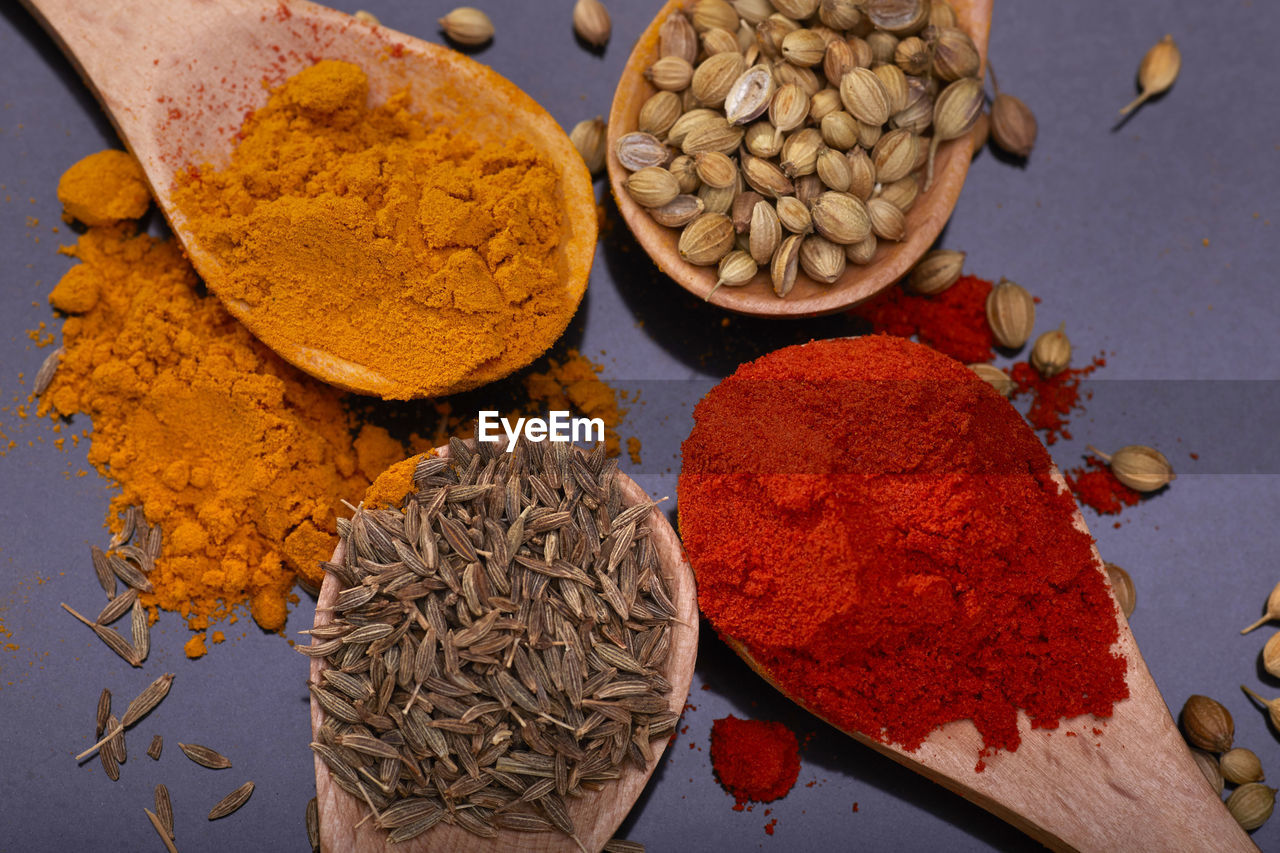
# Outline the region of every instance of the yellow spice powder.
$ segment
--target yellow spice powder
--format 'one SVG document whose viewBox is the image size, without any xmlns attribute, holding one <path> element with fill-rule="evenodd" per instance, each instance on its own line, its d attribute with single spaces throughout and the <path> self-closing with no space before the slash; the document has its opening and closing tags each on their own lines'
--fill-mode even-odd
<svg viewBox="0 0 1280 853">
<path fill-rule="evenodd" d="M 295 576 L 319 582 L 318 564 L 333 549 L 334 511 L 342 498 L 359 494 L 382 469 L 405 454 L 402 445 L 377 427 L 358 428 L 339 391 L 313 380 L 282 361 L 230 317 L 219 302 L 201 295 L 198 280 L 176 244 L 133 233 L 130 224 L 89 228 L 70 252 L 81 261 L 67 277 L 96 282 L 97 300 L 63 324 L 64 355 L 40 410 L 63 416 L 84 413 L 94 420 L 89 462 L 121 487 L 111 504 L 112 517 L 129 505 L 143 505 L 148 522 L 161 524 L 166 544 L 151 579 L 156 589 L 143 602 L 181 613 L 193 629 L 201 630 L 239 604 L 247 604 L 259 625 L 268 630 L 282 629 Z M 56 288 L 54 306 L 70 314 L 85 303 L 64 301 Z"/>
<path fill-rule="evenodd" d="M 486 384 L 530 363 L 561 335 L 576 307 L 556 268 L 562 218 L 558 169 L 518 135 L 490 144 L 477 142 L 461 128 L 433 123 L 414 113 L 407 92 L 371 108 L 365 73 L 350 63 L 324 60 L 290 78 L 247 121 L 227 167 L 204 166 L 181 173 L 173 196 L 197 242 L 222 268 L 208 283 L 221 297 L 246 303 L 264 340 L 319 349 L 379 373 L 395 385 L 381 396 L 392 399 L 432 396 Z"/>
</svg>

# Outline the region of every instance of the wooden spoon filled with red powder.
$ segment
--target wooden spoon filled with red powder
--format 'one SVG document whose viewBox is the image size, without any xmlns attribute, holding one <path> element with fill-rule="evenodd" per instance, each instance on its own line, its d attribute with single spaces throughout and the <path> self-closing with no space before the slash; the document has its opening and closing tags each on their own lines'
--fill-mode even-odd
<svg viewBox="0 0 1280 853">
<path fill-rule="evenodd" d="M 798 703 L 854 737 L 962 794 L 1056 849 L 1254 848 L 1202 780 L 1111 596 L 1104 569 L 1069 491 L 1038 438 L 1008 402 L 956 360 L 900 338 L 873 336 L 789 346 L 741 367 L 697 404 L 694 429 L 684 444 L 678 495 L 681 535 L 698 580 L 700 606 L 715 628 L 754 669 Z"/>
</svg>

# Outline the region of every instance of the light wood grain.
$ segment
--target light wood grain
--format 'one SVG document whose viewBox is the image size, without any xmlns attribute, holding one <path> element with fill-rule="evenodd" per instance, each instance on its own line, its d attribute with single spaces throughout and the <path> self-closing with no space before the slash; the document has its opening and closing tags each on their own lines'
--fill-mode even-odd
<svg viewBox="0 0 1280 853">
<path fill-rule="evenodd" d="M 317 756 L 315 763 L 317 797 L 320 816 L 322 849 L 354 853 L 393 850 L 397 853 L 425 853 L 429 851 L 526 851 L 530 853 L 576 853 L 579 849 L 571 839 L 558 833 L 519 833 L 503 829 L 494 840 L 480 839 L 456 827 L 441 824 L 410 842 L 389 846 L 385 833 L 368 821 L 356 826 L 368 813 L 369 808 L 333 783 L 326 765 Z M 698 612 L 694 577 L 680 542 L 665 515 L 656 506 L 647 517 L 664 575 L 668 581 L 677 613 L 671 632 L 671 648 L 662 674 L 672 685 L 668 706 L 673 713 L 681 713 L 688 695 L 698 645 Z M 653 773 L 669 742 L 665 737 L 652 742 L 653 758 L 642 772 L 628 765 L 621 778 L 579 799 L 566 801 L 584 847 L 598 852 L 623 821 Z M 317 603 L 316 627 L 331 622 L 330 610 L 339 590 L 334 576 L 326 575 Z M 641 487 L 620 472 L 618 480 L 627 506 L 651 500 Z M 311 704 L 312 733 L 322 724 L 325 716 L 313 698 Z M 318 682 L 325 662 L 312 658 L 310 674 L 312 682 Z M 331 559 L 339 562 L 344 551 L 341 543 Z M 447 457 L 448 447 L 436 451 Z"/>
<path fill-rule="evenodd" d="M 1054 850 L 1090 853 L 1148 851 L 1257 851 L 1257 847 L 1232 818 L 1195 763 L 1149 673 L 1126 619 L 1116 606 L 1119 634 L 1116 651 L 1126 659 L 1130 697 L 1115 705 L 1113 717 L 1102 721 L 1090 715 L 1066 721 L 1055 731 L 1032 729 L 1025 713 L 1019 712 L 1017 724 L 1022 741 L 1015 753 L 999 752 L 987 759 L 985 772 L 975 772 L 976 759 L 984 743 L 972 721 L 953 722 L 935 730 L 918 750 L 910 752 L 855 731 L 846 731 L 852 738 L 984 808 Z M 802 706 L 761 667 L 743 645 L 730 639 L 729 645 L 764 679 Z M 1092 556 L 1098 571 L 1107 576 L 1095 545 Z M 1087 534 L 1085 521 L 1077 508 L 1074 523 Z M 1068 488 L 1057 468 L 1051 473 L 1061 489 Z"/>
<path fill-rule="evenodd" d="M 906 217 L 909 231 L 907 239 L 897 243 L 881 240 L 871 264 L 862 267 L 850 263 L 842 277 L 833 284 L 818 283 L 800 271 L 793 289 L 784 299 L 775 296 L 767 269 L 762 269 L 750 283 L 739 287 L 722 287 L 712 293 L 718 278 L 716 268 L 695 266 L 682 260 L 677 250 L 679 231 L 657 225 L 646 211 L 633 201 L 623 186 L 628 173 L 615 155 L 616 142 L 622 135 L 635 130 L 641 106 L 656 91 L 642 76 L 658 55 L 658 32 L 662 22 L 673 11 L 691 6 L 691 0 L 669 0 L 639 39 L 625 67 L 616 92 L 609 117 L 607 163 L 612 191 L 619 209 L 636 238 L 661 271 L 690 292 L 732 312 L 756 316 L 808 317 L 841 311 L 867 299 L 901 279 L 936 240 L 952 213 L 966 176 L 972 151 L 968 135 L 939 147 L 933 186 L 916 200 Z M 992 0 L 951 0 L 962 27 L 971 35 L 985 63 L 989 32 Z"/>
<path fill-rule="evenodd" d="M 189 165 L 226 163 L 245 115 L 266 103 L 268 89 L 322 58 L 358 63 L 369 77 L 371 100 L 376 103 L 407 87 L 416 109 L 467 130 L 480 140 L 505 140 L 518 132 L 560 169 L 559 198 L 565 214 L 555 262 L 560 283 L 575 307 L 585 292 L 597 237 L 597 218 L 590 175 L 561 127 L 533 99 L 493 70 L 454 51 L 385 28 L 367 26 L 342 13 L 304 0 L 92 0 L 23 0 L 72 60 L 108 113 L 119 134 L 143 166 L 157 200 L 200 275 L 217 294 L 222 273 L 218 260 L 192 239 L 170 197 L 176 172 Z M 383 396 L 396 387 L 375 371 L 265 328 L 245 302 L 224 300 L 232 314 L 275 351 L 304 371 L 344 389 Z M 530 346 L 528 359 L 504 354 L 503 376 L 528 364 L 564 331 L 551 328 L 541 349 Z M 478 379 L 425 390 L 427 396 L 454 393 L 483 383 Z"/>
</svg>

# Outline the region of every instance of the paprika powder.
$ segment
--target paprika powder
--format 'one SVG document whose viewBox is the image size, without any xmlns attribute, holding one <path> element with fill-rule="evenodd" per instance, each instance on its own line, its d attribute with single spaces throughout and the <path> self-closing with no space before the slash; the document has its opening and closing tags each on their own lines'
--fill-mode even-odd
<svg viewBox="0 0 1280 853">
<path fill-rule="evenodd" d="M 735 799 L 735 810 L 742 811 L 748 801 L 769 802 L 785 796 L 796 783 L 800 767 L 798 742 L 794 733 L 782 723 L 758 720 L 745 720 L 731 716 L 713 721 L 711 736 L 711 758 L 714 772 L 721 784 Z"/>
<path fill-rule="evenodd" d="M 1074 526 L 1074 499 L 1053 477 L 1048 452 L 1008 402 L 959 362 L 901 338 L 880 335 L 790 346 L 742 366 L 697 404 L 694 429 L 683 445 L 683 467 L 678 488 L 681 534 L 698 579 L 699 606 L 719 633 L 738 642 L 790 697 L 840 727 L 914 750 L 941 724 L 971 718 L 984 740 L 983 754 L 1019 745 L 1018 710 L 1025 711 L 1033 727 L 1055 728 L 1062 719 L 1090 713 L 1105 718 L 1128 693 L 1125 661 L 1112 648 L 1118 636 L 1116 612 L 1089 536 Z"/>
<path fill-rule="evenodd" d="M 901 286 L 893 287 L 854 309 L 852 314 L 869 322 L 873 332 L 916 338 L 921 342 L 965 363 L 989 362 L 994 359 L 995 340 L 986 319 L 986 300 L 992 288 L 991 282 L 972 276 L 963 276 L 947 290 L 935 295 L 915 294 Z"/>
<path fill-rule="evenodd" d="M 1098 459 L 1091 457 L 1086 460 L 1087 465 L 1064 472 L 1064 477 L 1079 501 L 1091 508 L 1101 515 L 1121 513 L 1123 507 L 1136 505 L 1141 498 L 1141 494 L 1122 483 L 1111 471 L 1107 464 Z"/>
<path fill-rule="evenodd" d="M 1068 368 L 1046 378 L 1028 362 L 1016 363 L 1010 371 L 1010 376 L 1015 381 L 1014 400 L 1030 395 L 1030 403 L 1025 417 L 1033 428 L 1044 432 L 1046 444 L 1053 445 L 1061 438 L 1072 439 L 1068 418 L 1072 412 L 1082 409 L 1082 397 L 1088 397 L 1080 391 L 1081 380 L 1107 364 L 1105 358 L 1100 355 L 1094 358 L 1090 364 L 1080 368 Z"/>
</svg>

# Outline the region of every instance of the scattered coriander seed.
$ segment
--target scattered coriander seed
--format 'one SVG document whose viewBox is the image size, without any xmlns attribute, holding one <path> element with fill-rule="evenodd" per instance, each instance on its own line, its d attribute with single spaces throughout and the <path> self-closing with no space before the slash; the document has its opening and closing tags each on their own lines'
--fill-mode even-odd
<svg viewBox="0 0 1280 853">
<path fill-rule="evenodd" d="M 986 316 L 993 335 L 1000 346 L 1011 349 L 1019 349 L 1027 342 L 1034 327 L 1036 310 L 1034 299 L 1026 289 L 1007 279 L 1002 280 L 991 289 L 986 301 Z"/>
<path fill-rule="evenodd" d="M 1152 97 L 1168 90 L 1176 80 L 1180 70 L 1181 54 L 1171 35 L 1167 34 L 1145 54 L 1138 71 L 1138 80 L 1141 93 L 1136 99 L 1121 109 L 1120 115 L 1127 115 Z"/>
<path fill-rule="evenodd" d="M 1112 472 L 1121 483 L 1139 492 L 1153 492 L 1166 486 L 1177 477 L 1167 458 L 1157 450 L 1145 446 L 1131 445 L 1122 447 L 1110 455 L 1101 452 L 1090 445 L 1088 449 L 1109 465 Z"/>
<path fill-rule="evenodd" d="M 1046 378 L 1050 378 L 1060 373 L 1069 366 L 1072 350 L 1070 342 L 1065 333 L 1065 322 L 1057 329 L 1046 332 L 1039 336 L 1033 345 L 1030 357 L 1031 364 Z"/>
<path fill-rule="evenodd" d="M 1246 748 L 1235 747 L 1222 754 L 1219 760 L 1220 771 L 1225 782 L 1239 785 L 1265 781 L 1264 772 L 1258 756 L 1252 751 Z"/>
<path fill-rule="evenodd" d="M 1024 158 L 1029 156 L 1036 140 L 1038 127 L 1034 114 L 1026 104 L 1016 97 L 1000 90 L 993 69 L 989 69 L 996 94 L 990 107 L 990 135 L 995 144 L 1007 153 Z"/>
<path fill-rule="evenodd" d="M 1129 573 L 1119 566 L 1106 561 L 1104 564 L 1110 583 L 1113 595 L 1126 619 L 1131 617 L 1136 608 L 1136 589 Z"/>
<path fill-rule="evenodd" d="M 1280 619 L 1280 584 L 1277 584 L 1270 593 L 1267 600 L 1265 612 L 1262 617 L 1241 631 L 1241 634 L 1246 634 L 1250 632 L 1265 623 L 1274 619 Z"/>
<path fill-rule="evenodd" d="M 1280 731 L 1280 699 L 1272 700 L 1266 700 L 1254 691 L 1246 686 L 1242 685 L 1241 689 L 1252 699 L 1263 706 L 1268 712 L 1269 718 L 1273 727 Z"/>
<path fill-rule="evenodd" d="M 919 294 L 935 295 L 945 291 L 957 282 L 960 277 L 966 256 L 964 252 L 953 250 L 938 249 L 926 253 L 910 272 L 908 279 L 908 288 Z"/>
<path fill-rule="evenodd" d="M 1276 789 L 1257 782 L 1240 785 L 1226 800 L 1227 809 L 1244 831 L 1250 832 L 1262 826 L 1274 812 Z"/>
<path fill-rule="evenodd" d="M 1003 397 L 1009 398 L 1017 385 L 1004 370 L 986 363 L 975 363 L 968 366 L 978 377 L 991 386 Z"/>
<path fill-rule="evenodd" d="M 1234 735 L 1234 723 L 1231 715 L 1224 706 L 1211 698 L 1200 694 L 1193 694 L 1187 700 L 1183 707 L 1180 717 L 1182 728 L 1187 740 L 1192 746 L 1214 753 L 1221 753 L 1231 749 Z"/>
<path fill-rule="evenodd" d="M 365 10 L 357 10 L 352 17 L 357 20 L 370 26 L 376 26 L 380 25 L 379 19 L 371 13 Z"/>
<path fill-rule="evenodd" d="M 577 35 L 590 45 L 602 48 L 608 41 L 611 34 L 611 19 L 608 11 L 600 0 L 577 0 L 572 13 L 573 27 Z"/>
<path fill-rule="evenodd" d="M 1264 669 L 1273 676 L 1280 677 L 1280 632 L 1268 639 L 1261 653 Z"/>
<path fill-rule="evenodd" d="M 439 26 L 449 40 L 464 46 L 480 46 L 490 41 L 494 35 L 494 27 L 486 13 L 473 7 L 458 7 L 437 21 Z"/>
<path fill-rule="evenodd" d="M 585 162 L 590 173 L 595 176 L 604 166 L 606 151 L 606 125 L 602 117 L 598 116 L 593 119 L 584 120 L 577 123 L 570 133 L 570 140 Z"/>
<path fill-rule="evenodd" d="M 1191 752 L 1194 759 L 1214 793 L 1220 797 L 1224 789 L 1224 781 L 1218 759 L 1208 752 L 1192 747 Z"/>
</svg>

